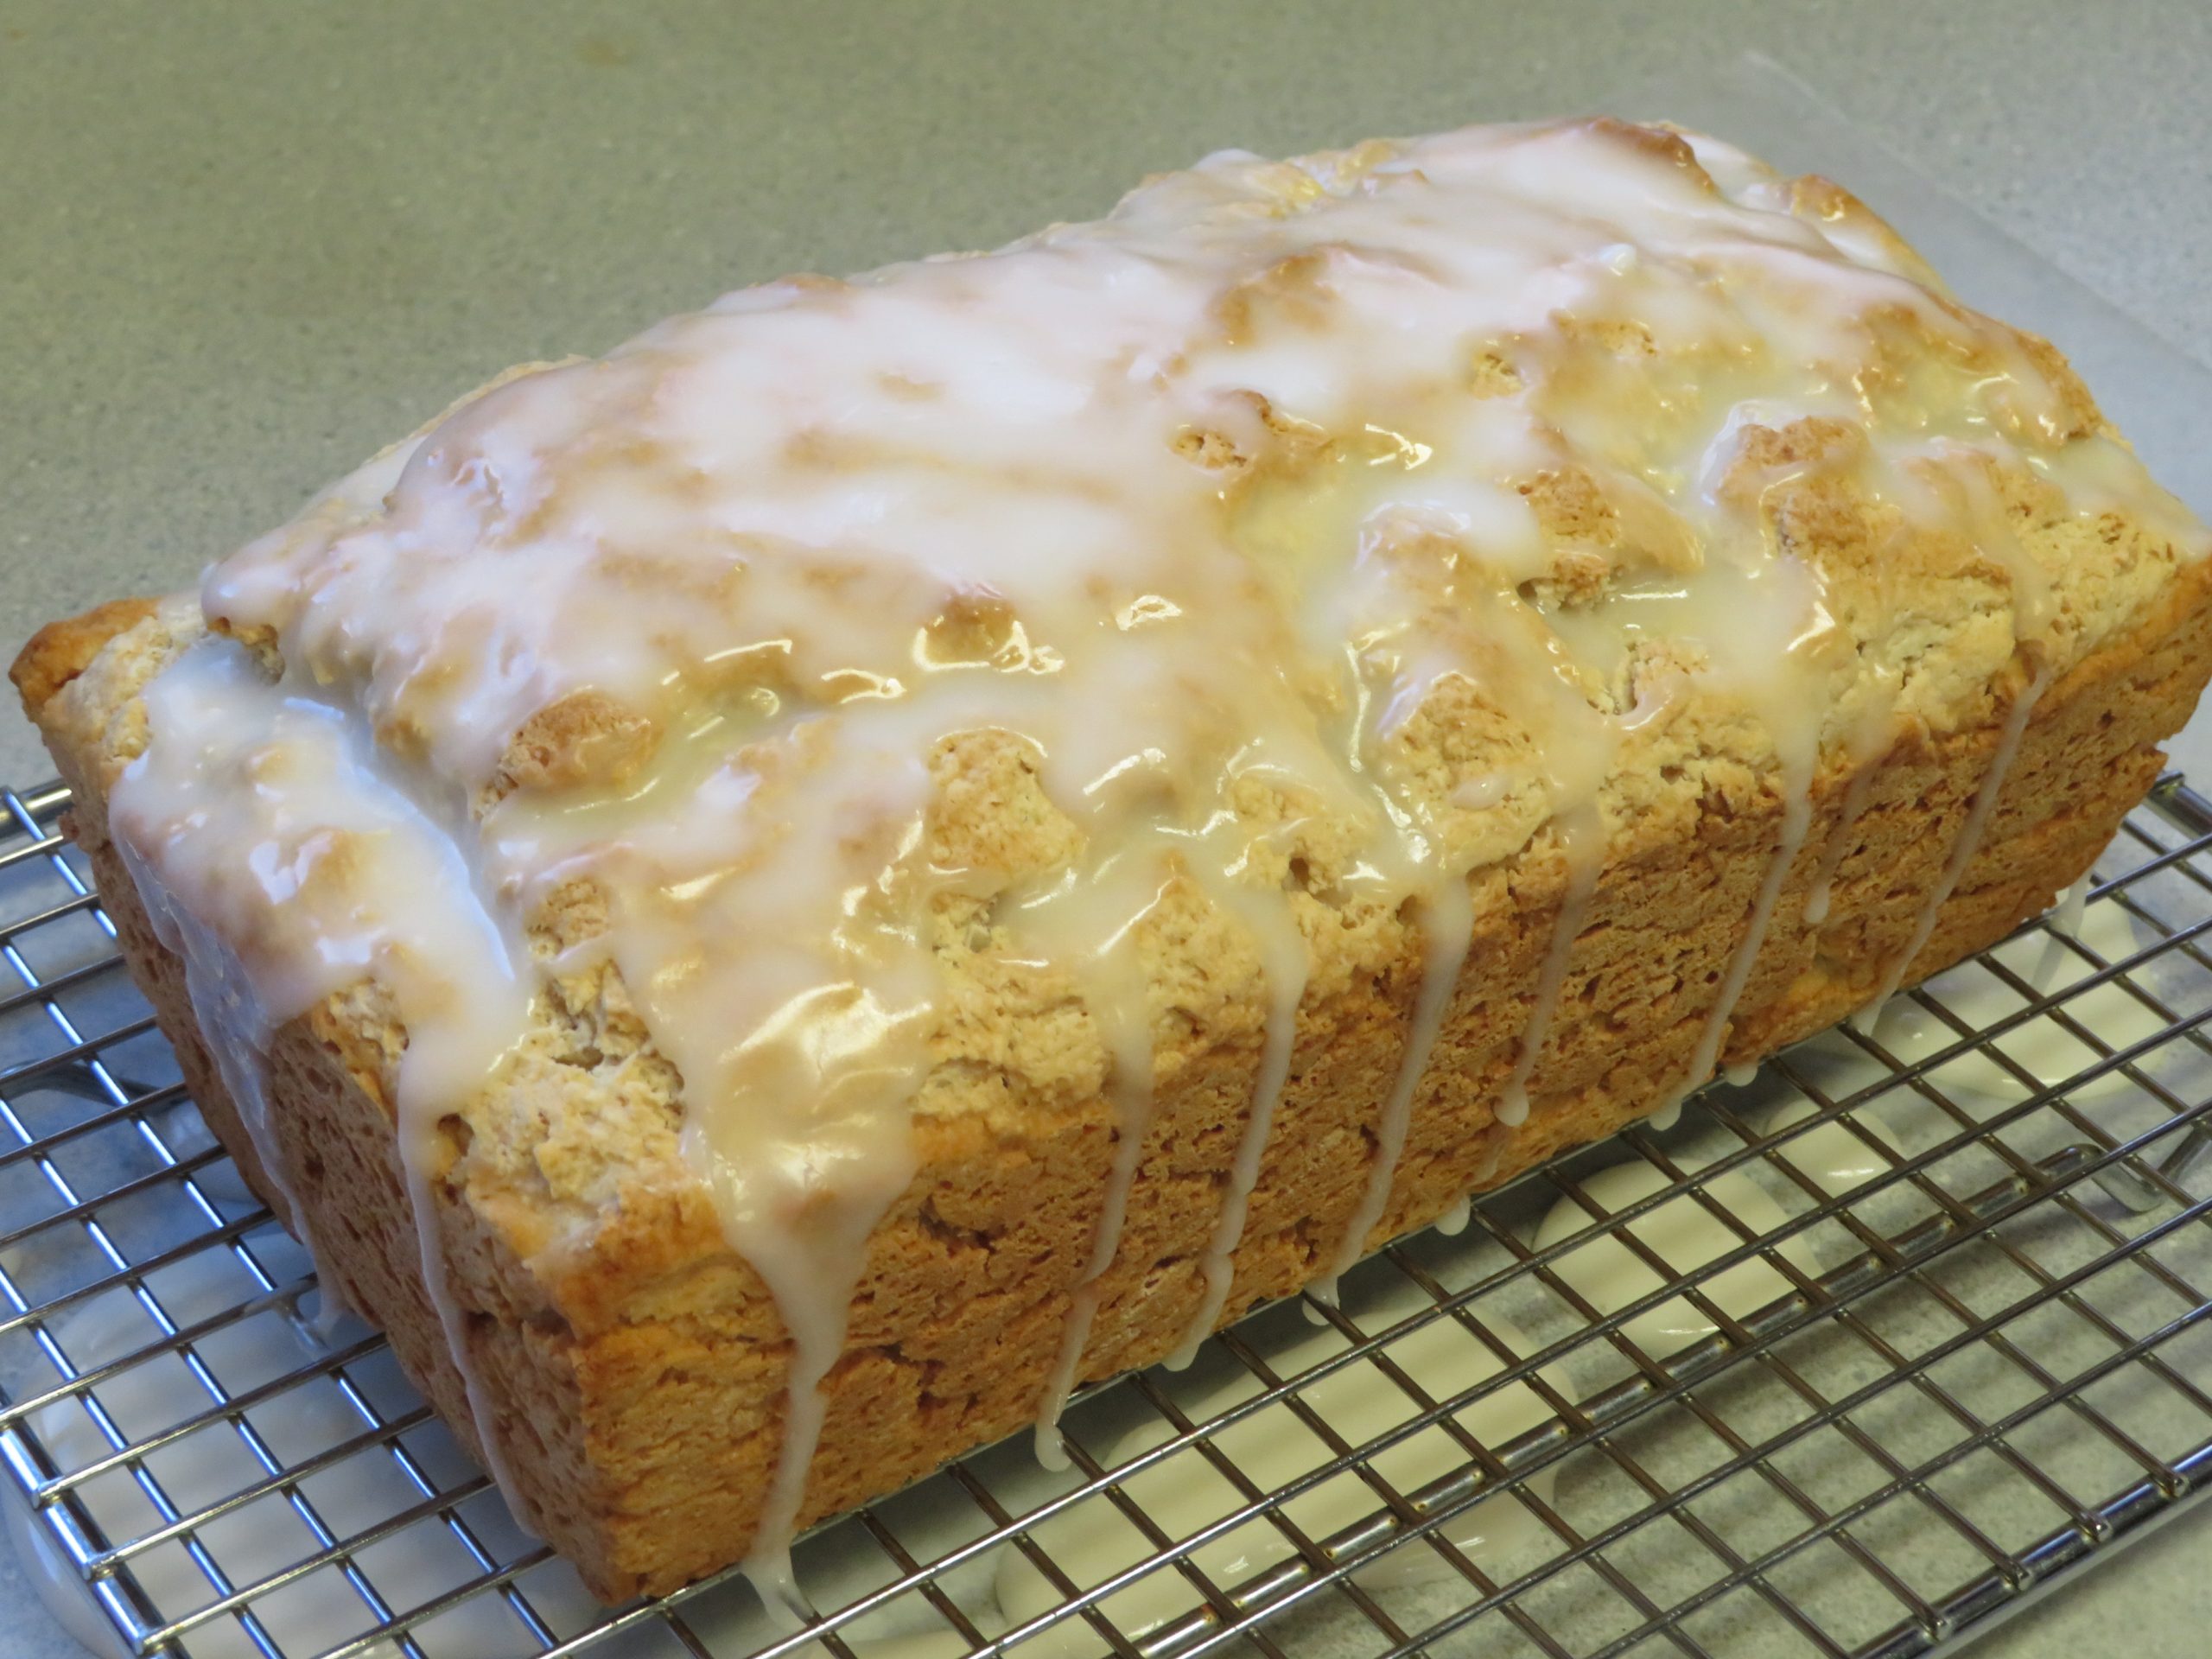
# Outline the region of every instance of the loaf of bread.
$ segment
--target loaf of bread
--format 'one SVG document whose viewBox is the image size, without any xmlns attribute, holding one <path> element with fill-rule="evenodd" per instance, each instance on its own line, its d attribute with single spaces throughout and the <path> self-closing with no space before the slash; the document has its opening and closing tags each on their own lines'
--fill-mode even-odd
<svg viewBox="0 0 2212 1659">
<path fill-rule="evenodd" d="M 1365 1250 L 1993 942 L 2077 878 L 2151 780 L 2209 669 L 2207 534 L 2144 470 L 2049 344 L 1969 311 L 1857 200 L 1698 136 L 1599 120 L 1467 131 L 1274 163 L 1234 153 L 1143 185 L 1110 215 L 984 254 L 740 291 L 607 355 L 505 376 L 207 573 L 196 596 L 116 604 L 41 632 L 15 664 L 130 962 L 224 1144 L 540 1532 L 607 1599 L 664 1589 L 746 1557 L 772 1588 L 792 1532 L 1033 1422 L 1043 1454 L 1072 1386 L 1172 1356 L 1255 1303 L 1333 1283 Z"/>
</svg>

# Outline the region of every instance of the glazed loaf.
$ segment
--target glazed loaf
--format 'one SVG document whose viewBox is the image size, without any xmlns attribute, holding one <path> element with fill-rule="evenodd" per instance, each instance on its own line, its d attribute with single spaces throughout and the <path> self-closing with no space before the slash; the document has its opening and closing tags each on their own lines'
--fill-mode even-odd
<svg viewBox="0 0 2212 1659">
<path fill-rule="evenodd" d="M 1996 940 L 2080 876 L 2151 779 L 2212 668 L 2205 531 L 2145 474 L 2051 346 L 1967 309 L 1854 198 L 1701 137 L 1605 120 L 1468 131 L 1275 163 L 1231 154 L 1144 185 L 1109 217 L 981 255 L 742 291 L 606 356 L 506 376 L 209 572 L 196 596 L 117 604 L 41 632 L 13 672 L 75 798 L 72 830 L 213 1128 L 538 1530 L 607 1599 L 664 1590 L 743 1557 L 774 1581 L 791 1532 L 1034 1421 L 1043 1452 L 1071 1386 L 1169 1356 L 1259 1301 L 1333 1282 L 1366 1249 Z"/>
</svg>

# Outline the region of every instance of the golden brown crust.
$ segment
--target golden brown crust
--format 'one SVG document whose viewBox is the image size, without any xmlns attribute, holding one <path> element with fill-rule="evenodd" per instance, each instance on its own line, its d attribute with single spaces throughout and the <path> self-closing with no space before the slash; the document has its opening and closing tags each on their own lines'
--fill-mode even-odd
<svg viewBox="0 0 2212 1659">
<path fill-rule="evenodd" d="M 37 631 L 16 656 L 9 671 L 28 717 L 36 723 L 50 698 L 79 675 L 110 639 L 151 615 L 156 608 L 156 601 L 133 598 L 108 601 L 80 615 L 48 623 Z"/>
<path fill-rule="evenodd" d="M 585 690 L 568 694 L 534 714 L 512 739 L 493 786 L 495 794 L 514 790 L 559 790 L 582 787 L 613 788 L 631 779 L 650 757 L 657 735 L 651 721 L 599 691 Z"/>
<path fill-rule="evenodd" d="M 275 1147 L 321 1260 L 465 1441 L 497 1443 L 529 1519 L 607 1599 L 669 1589 L 742 1555 L 780 1446 L 789 1341 L 765 1284 L 728 1247 L 709 1195 L 678 1152 L 683 1090 L 613 969 L 557 972 L 499 1088 L 453 1107 L 429 1173 L 435 1253 L 488 1413 L 478 1421 L 429 1293 L 391 1105 L 406 1033 L 373 982 L 337 995 L 276 1031 L 270 1055 Z M 1029 1420 L 1094 1232 L 1116 1134 L 1103 1041 L 1075 987 L 994 948 L 990 899 L 966 894 L 936 916 L 947 993 L 914 1128 L 918 1173 L 873 1236 L 808 1493 L 810 1519 L 844 1509 Z M 1568 884 L 1557 833 L 1503 808 L 1471 875 L 1475 930 L 1370 1246 L 1435 1218 L 1462 1195 L 1634 1121 L 1680 1086 L 1779 838 L 1785 807 L 1758 715 L 1714 697 L 1654 719 L 1607 803 L 1615 830 L 1518 1128 L 1495 1120 Z M 1890 733 L 1856 817 L 1843 814 L 1857 779 L 1836 756 L 1813 782 L 1813 820 L 1727 1029 L 1723 1057 L 1745 1061 L 1817 1030 L 1864 1001 L 1912 936 L 2029 677 L 2016 632 L 2017 575 L 1961 537 L 1916 534 L 1849 478 L 1853 439 L 1834 422 L 1747 427 L 1722 493 L 1751 526 L 1809 564 L 1863 654 L 1839 689 L 1838 728 L 1864 721 Z M 1907 975 L 1919 979 L 1994 941 L 2079 875 L 2159 767 L 2156 745 L 2184 721 L 2212 664 L 2212 574 L 2123 514 L 2076 517 L 2023 466 L 1989 482 L 2056 594 L 2045 661 L 2064 671 L 2036 706 L 1986 834 Z M 1422 942 L 1414 912 L 1348 895 L 1325 824 L 1281 850 L 1279 872 L 1313 969 L 1224 1319 L 1311 1281 L 1357 1211 L 1418 994 Z M 1081 1374 L 1096 1377 L 1163 1357 L 1201 1303 L 1200 1262 L 1261 1067 L 1267 972 L 1254 939 L 1187 883 L 1148 914 L 1141 938 L 1158 1036 L 1158 1102 Z M 145 741 L 141 687 L 199 631 L 197 616 L 129 600 L 41 631 L 13 675 L 78 801 L 74 820 L 123 944 L 213 1128 L 264 1197 L 276 1196 L 195 1027 L 179 965 L 156 941 L 105 830 L 106 789 Z M 1065 863 L 1081 833 L 1045 796 L 1030 750 L 1004 732 L 950 738 L 931 758 L 940 866 L 1036 871 Z M 1560 467 L 1520 482 L 1548 543 L 1544 603 L 1583 606 L 1625 574 L 1673 568 L 1688 531 L 1649 499 L 1609 498 L 1586 472 Z M 586 696 L 551 704 L 515 736 L 494 787 L 562 790 L 623 776 L 657 741 L 651 717 Z M 1407 783 L 1435 807 L 1531 735 L 1500 721 L 1470 678 L 1452 677 L 1389 739 Z M 1222 433 L 1187 434 L 1190 455 L 1245 492 L 1291 489 L 1328 440 L 1261 404 L 1250 456 Z M 1012 646 L 1003 611 L 983 596 L 950 604 L 926 636 L 947 661 L 992 661 Z M 1651 362 L 1649 336 L 1629 324 L 1566 321 L 1591 374 L 1698 372 Z M 545 959 L 605 928 L 605 895 L 578 885 L 534 919 Z M 2023 347 L 2064 402 L 2069 438 L 2099 427 L 2095 408 L 2055 353 L 2031 338 Z M 1275 270 L 1236 304 L 1298 308 L 1328 274 L 1314 260 Z M 1896 241 L 1848 193 L 1808 181 L 1794 209 Z M 1926 341 L 1904 314 L 1885 320 L 1897 372 L 1872 392 L 1901 398 Z M 1520 389 L 1510 340 L 1469 359 L 1478 395 Z M 1681 139 L 1624 126 L 1619 137 L 1694 171 Z M 1804 916 L 1815 873 L 1834 869 L 1826 919 Z M 429 736 L 395 724 L 379 736 L 401 747 Z"/>
<path fill-rule="evenodd" d="M 432 1185 L 445 1264 L 531 1519 L 608 1599 L 670 1588 L 741 1554 L 779 1441 L 784 1344 L 771 1299 L 724 1244 L 706 1194 L 641 1160 L 635 1182 L 587 1233 L 564 1233 L 560 1210 L 502 1179 L 487 1150 L 454 1141 Z M 1634 1120 L 1679 1077 L 1780 823 L 1773 782 L 1746 771 L 1718 795 L 1665 797 L 1613 853 L 1576 950 L 1529 1122 L 1509 1132 L 1490 1117 L 1563 887 L 1563 863 L 1551 845 L 1478 877 L 1478 928 L 1374 1244 L 1436 1217 L 1470 1185 L 1497 1181 Z M 920 1173 L 877 1235 L 810 1488 L 809 1516 L 832 1514 L 1028 1421 L 1074 1280 L 1112 1141 L 1111 1114 L 1099 1099 L 1034 1097 L 1007 1112 L 922 1116 Z M 2080 874 L 2159 766 L 2155 743 L 2185 719 L 2212 660 L 2212 566 L 2183 569 L 2140 626 L 2086 658 L 2038 705 L 1984 844 L 1913 969 L 1916 979 L 1993 942 Z M 1797 860 L 1726 1047 L 1745 1059 L 1815 1031 L 1862 1001 L 1906 935 L 1990 761 L 2002 699 L 1986 723 L 1944 736 L 1908 728 L 1882 767 L 1838 868 L 1829 921 L 1803 924 L 1803 893 L 1834 833 L 1848 776 L 1819 780 L 1815 832 Z M 479 1432 L 426 1294 L 392 1131 L 376 1009 L 339 998 L 279 1031 L 271 1058 L 280 1146 L 320 1253 L 347 1296 L 386 1327 L 403 1363 L 465 1440 Z M 1416 984 L 1417 937 L 1402 921 L 1380 919 L 1370 947 L 1325 972 L 1302 1014 L 1291 1084 L 1278 1110 L 1225 1318 L 1300 1287 L 1319 1269 L 1360 1196 L 1376 1105 L 1396 1065 Z M 1259 1033 L 1234 996 L 1191 1011 L 1207 1039 L 1166 1081 L 1084 1372 L 1096 1376 L 1160 1357 L 1198 1303 L 1198 1257 L 1249 1103 Z M 111 849 L 93 855 L 131 969 L 155 1002 L 214 1128 L 265 1192 L 258 1163 L 198 1039 L 176 964 L 153 939 Z M 1231 937 L 1206 934 L 1214 975 L 1232 989 L 1252 967 Z"/>
</svg>

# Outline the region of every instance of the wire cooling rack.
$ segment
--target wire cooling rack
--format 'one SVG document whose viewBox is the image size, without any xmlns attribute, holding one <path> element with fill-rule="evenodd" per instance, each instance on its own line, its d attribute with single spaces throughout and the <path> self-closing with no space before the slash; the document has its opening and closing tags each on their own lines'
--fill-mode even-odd
<svg viewBox="0 0 2212 1659">
<path fill-rule="evenodd" d="M 822 1618 L 791 1634 L 731 1574 L 665 1600 L 606 1610 L 522 1533 L 365 1326 L 320 1321 L 309 1262 L 250 1195 L 184 1094 L 73 852 L 54 835 L 60 788 L 0 797 L 0 1457 L 28 1504 L 0 1497 L 41 1592 L 81 1641 L 110 1653 L 491 1656 L 571 1652 L 918 1659 L 961 1655 L 1194 1655 L 1907 1656 L 1933 1651 L 2187 1502 L 2212 1463 L 2212 808 L 2169 778 L 2101 857 L 2084 908 L 2048 918 L 1893 1004 L 1872 1034 L 1831 1032 L 1697 1099 L 1672 1129 L 1637 1128 L 1484 1198 L 1463 1231 L 1405 1239 L 1346 1279 L 1341 1309 L 1281 1304 L 1211 1341 L 1189 1370 L 1140 1374 L 1090 1391 L 1065 1420 L 1075 1467 L 1052 1475 L 1020 1443 L 989 1448 L 802 1541 L 798 1569 Z"/>
</svg>

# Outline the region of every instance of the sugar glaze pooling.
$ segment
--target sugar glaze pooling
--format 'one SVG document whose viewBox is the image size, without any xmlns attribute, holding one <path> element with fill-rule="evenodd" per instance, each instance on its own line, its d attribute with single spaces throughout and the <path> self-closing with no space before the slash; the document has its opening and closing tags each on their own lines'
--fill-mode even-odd
<svg viewBox="0 0 2212 1659">
<path fill-rule="evenodd" d="M 480 904 L 452 834 L 427 819 L 386 771 L 355 718 L 263 680 L 240 653 L 212 643 L 192 648 L 148 686 L 146 754 L 119 779 L 109 802 L 111 826 L 162 942 L 182 960 L 194 1007 L 271 1183 L 296 1217 L 295 1186 L 268 1119 L 267 1052 L 276 1027 L 373 973 L 411 1033 L 400 1070 L 397 1143 L 423 1248 L 423 1282 L 467 1393 L 486 1467 L 525 1522 L 445 1274 L 430 1182 L 449 1158 L 436 1116 L 440 1104 L 467 1098 L 495 1069 L 523 1019 L 526 997 L 507 944 Z M 342 1294 L 336 1279 L 318 1262 L 318 1281 L 327 1299 Z M 212 859 L 205 848 L 250 849 L 245 858 Z"/>
<path fill-rule="evenodd" d="M 1360 1199 L 1327 1265 L 1356 1260 L 1384 1218 L 1472 936 L 1469 881 L 1509 861 L 1553 872 L 1559 899 L 1516 1039 L 1490 1058 L 1501 1126 L 1539 1097 L 1577 938 L 1632 778 L 1686 708 L 1737 712 L 1734 752 L 1780 800 L 1783 829 L 1689 1068 L 1709 1071 L 1800 848 L 1817 771 L 1897 718 L 1942 719 L 1951 694 L 1931 671 L 1861 696 L 1852 623 L 1771 521 L 1793 490 L 1838 480 L 1883 510 L 1890 534 L 1953 538 L 2003 568 L 2016 626 L 1972 668 L 1976 686 L 2028 657 L 2008 730 L 2016 741 L 2061 639 L 1987 478 L 1993 466 L 2031 471 L 2075 518 L 2126 505 L 2201 553 L 2202 535 L 2109 437 L 2070 425 L 2067 391 L 2016 336 L 1950 306 L 1912 257 L 1847 199 L 1779 180 L 1725 144 L 1592 123 L 1484 129 L 1279 163 L 1227 154 L 1135 191 L 1113 215 L 983 254 L 747 289 L 609 353 L 499 385 L 208 575 L 200 601 L 226 632 L 164 675 L 157 739 L 117 789 L 118 839 L 230 953 L 270 1021 L 282 1023 L 360 976 L 408 977 L 432 925 L 465 936 L 489 976 L 460 997 L 391 990 L 410 1036 L 399 1103 L 411 1184 L 436 1174 L 435 1136 L 523 1033 L 548 973 L 612 963 L 684 1088 L 683 1149 L 779 1310 L 792 1347 L 782 1453 L 753 1566 L 779 1586 L 869 1236 L 914 1181 L 950 975 L 964 952 L 1032 964 L 1074 987 L 1118 1142 L 1039 1427 L 1083 1374 L 1172 1031 L 1147 941 L 1181 903 L 1240 917 L 1258 962 L 1252 1115 L 1202 1259 L 1186 1345 L 1234 1306 L 1233 1262 L 1292 1066 L 1310 935 L 1339 906 L 1405 912 L 1422 974 Z M 1063 839 L 1052 857 L 946 851 L 946 782 L 981 753 L 1033 779 Z M 349 884 L 345 905 L 289 906 L 237 868 L 294 855 L 317 830 L 415 880 Z M 529 949 L 534 925 L 581 891 L 597 896 L 604 924 L 548 961 Z M 1460 776 L 1437 743 L 1474 709 L 1507 735 Z M 1961 870 L 2001 788 L 2006 744 L 1953 853 Z M 1296 890 L 1300 863 L 1328 863 L 1329 904 Z M 429 1280 L 440 1285 L 431 1205 L 418 1190 Z M 271 778 L 210 810 L 222 778 Z"/>
</svg>

